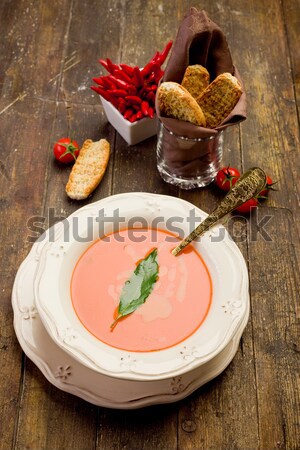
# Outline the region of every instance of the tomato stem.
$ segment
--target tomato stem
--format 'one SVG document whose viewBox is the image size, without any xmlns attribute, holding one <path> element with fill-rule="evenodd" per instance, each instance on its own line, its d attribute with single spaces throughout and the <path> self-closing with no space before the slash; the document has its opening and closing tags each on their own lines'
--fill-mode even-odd
<svg viewBox="0 0 300 450">
<path fill-rule="evenodd" d="M 228 180 L 230 188 L 229 190 L 233 189 L 232 188 L 233 179 L 238 178 L 237 176 L 233 175 L 230 174 L 229 169 L 230 166 L 229 165 L 226 169 L 222 170 L 223 173 L 226 178 L 223 180 L 222 185 L 224 185 Z"/>
<path fill-rule="evenodd" d="M 61 146 L 65 147 L 66 149 L 66 151 L 58 158 L 60 159 L 67 155 L 67 154 L 71 154 L 76 162 L 76 156 L 74 152 L 77 150 L 78 150 L 78 148 L 72 144 L 72 140 L 69 144 L 61 143 L 57 143 Z"/>
</svg>

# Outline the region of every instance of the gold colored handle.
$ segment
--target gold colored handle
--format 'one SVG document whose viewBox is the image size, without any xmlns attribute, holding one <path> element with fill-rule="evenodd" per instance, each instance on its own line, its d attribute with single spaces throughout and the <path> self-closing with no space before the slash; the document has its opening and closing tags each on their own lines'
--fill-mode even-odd
<svg viewBox="0 0 300 450">
<path fill-rule="evenodd" d="M 190 233 L 190 235 L 180 242 L 178 246 L 172 250 L 172 254 L 176 256 L 190 243 L 209 229 L 222 218 L 242 204 L 249 200 L 260 193 L 266 185 L 266 173 L 261 169 L 257 167 L 250 169 L 246 172 L 241 177 L 235 184 L 231 190 L 215 209 L 195 230 Z"/>
</svg>

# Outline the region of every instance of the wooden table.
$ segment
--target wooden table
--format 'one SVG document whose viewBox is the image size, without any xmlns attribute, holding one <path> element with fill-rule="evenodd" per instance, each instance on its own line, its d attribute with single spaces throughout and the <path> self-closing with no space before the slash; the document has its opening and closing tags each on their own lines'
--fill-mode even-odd
<svg viewBox="0 0 300 450">
<path fill-rule="evenodd" d="M 69 134 L 81 143 L 84 139 L 106 137 L 112 145 L 112 156 L 105 178 L 92 197 L 81 205 L 121 192 L 142 191 L 179 196 L 210 212 L 222 196 L 215 186 L 191 191 L 182 191 L 165 183 L 156 170 L 156 137 L 130 148 L 107 122 L 98 98 L 90 91 L 91 79 L 99 73 L 98 58 L 109 56 L 114 60 L 142 65 L 175 34 L 183 16 L 193 4 L 188 1 L 148 0 L 119 1 L 57 0 L 45 1 L 7 0 L 1 2 L 0 76 L 1 90 L 0 106 L 1 136 L 0 182 L 1 260 L 0 348 L 1 362 L 0 395 L 0 449 L 72 450 L 97 449 L 163 450 L 182 449 L 248 450 L 300 449 L 299 302 L 299 177 L 298 173 L 300 74 L 299 42 L 300 10 L 298 0 L 238 0 L 202 1 L 201 5 L 222 28 L 228 38 L 232 53 L 246 86 L 248 101 L 248 120 L 226 134 L 224 162 L 244 170 L 255 165 L 262 166 L 278 183 L 278 189 L 249 220 L 234 219 L 227 222 L 248 264 L 250 280 L 251 306 L 250 319 L 233 362 L 221 375 L 179 403 L 127 412 L 99 408 L 53 387 L 22 352 L 14 333 L 11 294 L 14 277 L 19 265 L 31 248 L 32 240 L 28 222 L 33 216 L 44 217 L 44 229 L 76 210 L 80 204 L 67 199 L 64 190 L 70 169 L 58 165 L 53 161 L 52 146 L 56 139 Z"/>
</svg>

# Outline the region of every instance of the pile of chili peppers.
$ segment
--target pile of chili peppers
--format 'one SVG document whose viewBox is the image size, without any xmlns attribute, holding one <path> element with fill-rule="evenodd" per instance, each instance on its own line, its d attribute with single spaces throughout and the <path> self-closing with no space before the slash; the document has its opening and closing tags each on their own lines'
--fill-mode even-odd
<svg viewBox="0 0 300 450">
<path fill-rule="evenodd" d="M 141 69 L 138 66 L 132 67 L 126 64 L 114 64 L 109 58 L 99 60 L 100 64 L 110 73 L 107 75 L 92 79 L 99 86 L 93 86 L 90 88 L 100 95 L 118 109 L 125 119 L 133 123 L 145 117 L 153 118 L 155 111 L 155 97 L 159 81 L 164 73 L 161 67 L 165 61 L 172 46 L 173 41 L 170 41 L 161 53 L 157 52 L 146 66 Z"/>
</svg>

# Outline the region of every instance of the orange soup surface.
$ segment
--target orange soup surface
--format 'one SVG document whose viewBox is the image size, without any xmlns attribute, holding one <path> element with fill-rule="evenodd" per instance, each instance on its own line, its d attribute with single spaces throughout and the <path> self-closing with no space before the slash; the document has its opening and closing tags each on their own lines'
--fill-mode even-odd
<svg viewBox="0 0 300 450">
<path fill-rule="evenodd" d="M 170 233 L 163 230 L 145 229 L 125 229 L 93 243 L 79 259 L 73 273 L 71 284 L 71 296 L 74 309 L 83 326 L 99 340 L 113 347 L 129 351 L 147 352 L 161 350 L 178 344 L 195 332 L 204 320 L 210 307 L 212 294 L 212 283 L 207 267 L 198 253 L 190 246 L 178 256 L 174 257 L 171 252 L 179 240 Z M 125 281 L 129 279 L 135 269 L 138 262 L 145 257 L 155 246 L 158 250 L 157 261 L 159 266 L 158 279 L 146 301 L 131 314 L 120 320 L 112 331 L 110 326 L 116 316 L 121 292 Z"/>
</svg>

